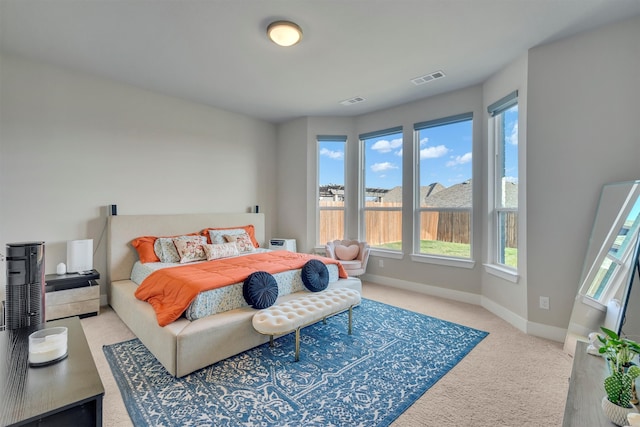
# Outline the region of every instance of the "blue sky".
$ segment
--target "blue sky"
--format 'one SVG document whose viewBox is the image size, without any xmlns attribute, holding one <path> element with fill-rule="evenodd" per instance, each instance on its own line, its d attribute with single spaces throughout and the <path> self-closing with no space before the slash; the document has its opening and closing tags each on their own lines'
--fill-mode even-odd
<svg viewBox="0 0 640 427">
<path fill-rule="evenodd" d="M 420 186 L 438 182 L 447 187 L 463 182 L 471 178 L 472 168 L 472 121 L 466 121 L 419 130 L 420 174 Z M 402 133 L 369 139 L 365 144 L 365 162 L 366 186 L 389 189 L 402 184 L 402 156 L 403 152 Z M 344 144 L 340 142 L 321 142 L 319 162 L 320 166 L 320 185 L 335 184 L 344 185 Z M 505 113 L 506 156 L 505 167 L 505 175 L 511 180 L 517 180 L 518 173 L 517 164 L 517 106 Z"/>
</svg>

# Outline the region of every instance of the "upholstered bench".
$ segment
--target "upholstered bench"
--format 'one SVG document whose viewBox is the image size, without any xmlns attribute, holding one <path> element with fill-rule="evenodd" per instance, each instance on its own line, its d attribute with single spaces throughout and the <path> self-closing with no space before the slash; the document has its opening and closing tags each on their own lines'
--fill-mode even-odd
<svg viewBox="0 0 640 427">
<path fill-rule="evenodd" d="M 348 333 L 352 334 L 352 308 L 361 302 L 361 297 L 358 291 L 346 288 L 336 288 L 318 292 L 310 293 L 272 306 L 261 310 L 254 315 L 252 321 L 254 329 L 261 334 L 270 335 L 270 345 L 273 346 L 274 335 L 283 335 L 295 331 L 295 361 L 299 361 L 300 339 L 300 329 L 322 320 L 326 323 L 326 318 L 344 311 L 349 310 Z"/>
</svg>

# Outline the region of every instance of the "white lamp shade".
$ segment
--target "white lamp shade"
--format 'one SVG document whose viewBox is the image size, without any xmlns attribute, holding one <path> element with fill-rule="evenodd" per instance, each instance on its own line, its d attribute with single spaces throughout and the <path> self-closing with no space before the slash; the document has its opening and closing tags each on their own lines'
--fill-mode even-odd
<svg viewBox="0 0 640 427">
<path fill-rule="evenodd" d="M 267 29 L 267 35 L 276 44 L 286 47 L 295 45 L 302 39 L 302 31 L 300 27 L 293 22 L 285 21 L 277 21 L 270 24 Z"/>
</svg>

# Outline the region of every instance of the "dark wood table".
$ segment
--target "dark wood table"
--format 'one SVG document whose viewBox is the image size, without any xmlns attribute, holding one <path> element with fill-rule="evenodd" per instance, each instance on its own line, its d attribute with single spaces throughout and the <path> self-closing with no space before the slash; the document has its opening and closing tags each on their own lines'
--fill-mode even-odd
<svg viewBox="0 0 640 427">
<path fill-rule="evenodd" d="M 28 336 L 39 328 L 29 327 L 0 332 L 0 426 L 27 426 L 31 425 L 46 426 L 102 426 L 102 402 L 104 390 L 78 316 L 49 322 L 44 327 L 64 326 L 68 328 L 68 357 L 54 364 L 38 367 L 28 367 Z"/>
</svg>

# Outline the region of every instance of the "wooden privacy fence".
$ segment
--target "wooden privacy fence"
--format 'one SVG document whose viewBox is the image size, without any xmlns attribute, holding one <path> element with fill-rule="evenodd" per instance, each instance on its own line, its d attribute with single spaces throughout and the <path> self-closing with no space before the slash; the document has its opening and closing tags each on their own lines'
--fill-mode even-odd
<svg viewBox="0 0 640 427">
<path fill-rule="evenodd" d="M 470 244 L 470 222 L 471 218 L 469 212 L 449 211 L 431 211 L 421 212 L 420 225 L 420 240 L 432 240 Z M 365 214 L 366 240 L 371 246 L 378 246 L 390 243 L 402 241 L 402 210 L 367 210 Z M 324 243 L 328 241 L 343 238 L 344 222 L 344 210 L 320 210 L 320 242 Z M 506 223 L 506 247 L 517 247 L 517 214 L 513 212 L 508 212 L 505 219 Z M 368 203 L 367 206 L 384 207 L 400 207 L 399 204 L 385 203 Z M 328 207 L 333 206 L 344 207 L 343 202 L 329 202 L 321 201 L 321 207 Z"/>
</svg>

